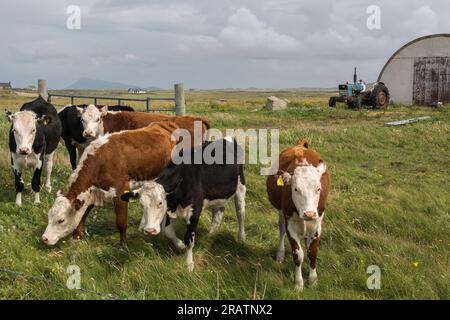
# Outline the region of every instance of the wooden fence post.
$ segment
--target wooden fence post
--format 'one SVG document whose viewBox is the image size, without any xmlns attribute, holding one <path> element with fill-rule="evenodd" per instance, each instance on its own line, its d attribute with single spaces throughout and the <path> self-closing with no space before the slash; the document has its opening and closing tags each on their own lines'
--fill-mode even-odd
<svg viewBox="0 0 450 320">
<path fill-rule="evenodd" d="M 38 82 L 38 91 L 39 95 L 43 97 L 46 101 L 48 99 L 47 90 L 47 85 L 46 80 L 39 79 Z"/>
<path fill-rule="evenodd" d="M 174 85 L 175 95 L 176 115 L 179 116 L 184 116 L 186 112 L 185 100 L 184 87 L 183 83 L 179 83 Z"/>
</svg>

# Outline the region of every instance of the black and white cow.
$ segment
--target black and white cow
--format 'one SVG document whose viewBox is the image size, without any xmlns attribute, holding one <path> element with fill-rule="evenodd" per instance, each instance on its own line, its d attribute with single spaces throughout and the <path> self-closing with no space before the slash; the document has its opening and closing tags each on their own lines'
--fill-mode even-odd
<svg viewBox="0 0 450 320">
<path fill-rule="evenodd" d="M 59 142 L 61 135 L 61 123 L 56 110 L 53 106 L 40 96 L 35 100 L 22 106 L 19 112 L 13 114 L 8 111 L 6 113 L 8 121 L 12 123 L 9 133 L 9 147 L 11 154 L 11 164 L 15 178 L 16 196 L 16 205 L 22 205 L 22 192 L 24 188 L 24 183 L 22 177 L 22 171 L 27 168 L 31 168 L 34 171 L 32 179 L 32 187 L 35 197 L 34 203 L 39 203 L 40 182 L 42 167 L 44 167 L 46 172 L 46 188 L 51 192 L 51 174 L 53 163 L 53 156 Z"/>
<path fill-rule="evenodd" d="M 180 249 L 186 248 L 186 259 L 189 271 L 194 269 L 193 250 L 197 227 L 202 210 L 208 207 L 212 209 L 213 216 L 210 232 L 214 232 L 220 225 L 224 212 L 224 206 L 227 201 L 234 197 L 239 227 L 238 241 L 245 242 L 244 220 L 245 216 L 245 199 L 246 189 L 243 169 L 242 150 L 235 141 L 219 140 L 212 142 L 205 142 L 202 146 L 192 149 L 188 152 L 192 161 L 188 163 L 175 164 L 173 158 L 156 180 L 147 182 L 135 190 L 126 193 L 121 196 L 122 200 L 127 201 L 131 198 L 138 198 L 144 212 L 140 227 L 149 235 L 157 235 L 163 226 L 164 234 Z M 186 221 L 187 229 L 183 241 L 176 237 L 174 226 L 175 218 L 180 218 Z M 195 154 L 201 151 L 203 156 L 199 164 L 194 164 Z M 208 155 L 214 161 L 207 160 Z"/>
<path fill-rule="evenodd" d="M 62 139 L 68 151 L 71 165 L 73 170 L 75 170 L 77 163 L 77 159 L 79 159 L 83 151 L 92 140 L 103 134 L 103 132 L 98 132 L 97 128 L 85 128 L 88 124 L 96 122 L 91 120 L 106 116 L 108 111 L 134 111 L 133 107 L 120 105 L 110 106 L 97 106 L 84 104 L 82 105 L 70 105 L 63 108 L 58 114 L 62 124 Z"/>
</svg>

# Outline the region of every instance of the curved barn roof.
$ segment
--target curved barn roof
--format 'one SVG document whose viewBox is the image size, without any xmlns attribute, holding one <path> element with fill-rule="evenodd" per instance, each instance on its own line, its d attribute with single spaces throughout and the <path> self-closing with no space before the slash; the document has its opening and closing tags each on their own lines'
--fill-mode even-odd
<svg viewBox="0 0 450 320">
<path fill-rule="evenodd" d="M 400 52 L 414 44 L 427 39 L 443 37 L 444 38 L 449 38 L 449 42 L 450 40 L 450 33 L 443 33 L 439 34 L 435 34 L 421 37 L 411 41 L 406 44 L 396 51 L 389 59 L 384 66 L 378 77 L 377 81 L 381 81 L 382 75 L 383 77 L 384 72 L 390 63 Z"/>
</svg>

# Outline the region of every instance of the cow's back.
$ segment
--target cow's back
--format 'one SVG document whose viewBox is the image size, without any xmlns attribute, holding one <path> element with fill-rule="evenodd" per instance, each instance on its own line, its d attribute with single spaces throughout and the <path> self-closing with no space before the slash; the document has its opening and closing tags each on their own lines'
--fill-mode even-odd
<svg viewBox="0 0 450 320">
<path fill-rule="evenodd" d="M 178 125 L 180 128 L 188 130 L 191 135 L 192 141 L 194 138 L 195 121 L 201 122 L 202 136 L 210 127 L 209 121 L 201 117 L 183 116 L 176 116 L 157 113 L 137 112 L 129 112 L 125 111 L 118 113 L 108 113 L 103 120 L 105 133 L 110 132 L 110 133 L 125 130 L 133 130 L 142 128 L 156 122 L 163 121 L 171 121 Z"/>
<path fill-rule="evenodd" d="M 141 181 L 150 180 L 156 178 L 170 159 L 175 142 L 171 138 L 171 132 L 179 127 L 168 121 L 160 125 L 156 123 L 151 126 L 139 129 L 126 131 L 105 136 L 99 139 L 107 139 L 107 142 L 98 149 L 95 155 L 95 161 L 100 162 L 103 166 L 101 170 L 105 175 L 101 180 L 104 188 L 108 188 L 114 181 L 119 179 Z M 116 166 L 111 164 L 117 163 Z"/>
<path fill-rule="evenodd" d="M 171 116 L 163 114 L 155 113 L 138 112 L 122 111 L 124 112 L 112 113 L 108 113 L 103 120 L 104 125 L 105 133 L 111 133 L 120 131 L 125 130 L 132 130 L 142 128 L 154 122 L 166 120 L 171 118 Z"/>
</svg>

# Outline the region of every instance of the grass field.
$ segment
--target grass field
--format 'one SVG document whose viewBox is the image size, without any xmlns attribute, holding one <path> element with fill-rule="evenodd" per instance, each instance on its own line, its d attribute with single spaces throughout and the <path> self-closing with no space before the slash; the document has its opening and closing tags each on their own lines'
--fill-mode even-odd
<svg viewBox="0 0 450 320">
<path fill-rule="evenodd" d="M 301 137 L 308 138 L 311 147 L 318 151 L 331 170 L 332 184 L 318 259 L 319 285 L 315 288 L 306 287 L 303 293 L 293 291 L 293 264 L 288 250 L 286 261 L 281 264 L 274 261 L 278 238 L 277 214 L 266 198 L 265 177 L 259 175 L 259 166 L 246 166 L 247 188 L 246 245 L 237 244 L 237 225 L 233 204 L 228 205 L 222 226 L 217 234 L 209 235 L 210 213 L 205 211 L 201 221 L 194 251 L 197 269 L 192 273 L 186 273 L 184 254 L 179 252 L 161 235 L 151 238 L 137 231 L 141 213 L 136 203 L 131 204 L 128 234 L 128 251 L 116 245 L 118 237 L 112 208 L 96 208 L 86 223 L 89 236 L 81 242 L 61 241 L 55 248 L 47 248 L 39 241 L 47 222 L 47 211 L 52 204 L 58 187 L 65 190 L 70 172 L 67 153 L 59 146 L 52 178 L 54 192 L 50 195 L 44 190 L 41 196 L 42 205 L 32 205 L 30 173 L 25 175 L 26 189 L 23 206 L 19 208 L 14 203 L 15 196 L 13 175 L 10 169 L 7 142 L 8 124 L 5 117 L 0 117 L 0 269 L 9 269 L 35 276 L 42 276 L 54 282 L 0 272 L 0 299 L 98 299 L 95 294 L 58 287 L 56 283 L 65 284 L 68 277 L 66 270 L 69 265 L 80 266 L 82 288 L 111 294 L 126 299 L 450 299 L 450 262 L 449 258 L 450 240 L 450 114 L 448 106 L 438 110 L 422 107 L 407 108 L 392 106 L 386 111 L 332 109 L 327 107 L 327 93 L 311 92 L 240 92 L 196 91 L 187 93 L 187 113 L 207 116 L 215 128 L 281 128 L 280 143 L 282 149 L 292 145 Z M 265 98 L 272 94 L 292 100 L 287 110 L 274 113 L 262 110 Z M 0 98 L 0 109 L 17 110 L 23 103 L 32 99 L 31 95 L 2 94 Z M 368 290 L 366 268 L 374 264 L 381 268 L 381 290 Z M 429 114 L 432 120 L 399 127 L 383 127 L 384 122 L 415 117 Z M 180 223 L 177 234 L 181 235 L 185 227 Z M 218 99 L 228 99 L 224 104 L 213 103 Z M 159 92 L 154 94 L 169 96 L 171 92 Z M 308 268 L 305 262 L 303 274 L 307 276 Z M 124 97 L 128 94 L 113 93 Z"/>
</svg>

